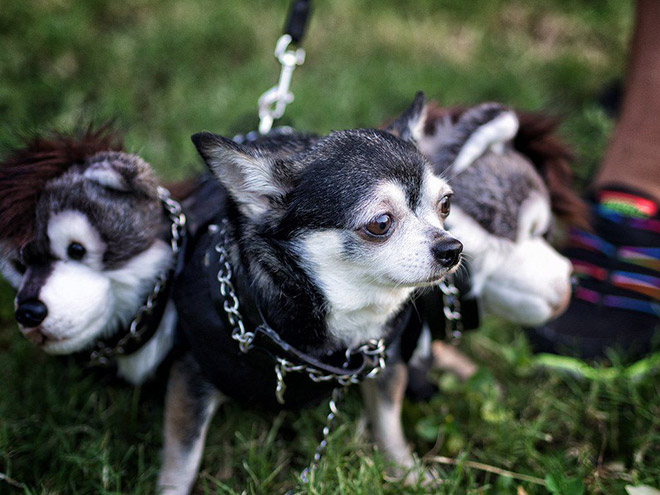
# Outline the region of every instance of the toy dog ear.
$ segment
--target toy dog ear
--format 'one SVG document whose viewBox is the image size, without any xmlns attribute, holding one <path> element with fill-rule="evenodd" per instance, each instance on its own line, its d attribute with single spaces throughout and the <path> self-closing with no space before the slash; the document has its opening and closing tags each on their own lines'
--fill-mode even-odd
<svg viewBox="0 0 660 495">
<path fill-rule="evenodd" d="M 87 161 L 87 167 L 84 172 L 84 177 L 93 182 L 107 189 L 124 193 L 138 193 L 150 197 L 157 196 L 157 182 L 149 165 L 136 155 L 131 155 L 119 152 L 103 152 L 95 155 Z"/>
<path fill-rule="evenodd" d="M 386 129 L 389 132 L 403 140 L 408 141 L 417 142 L 423 134 L 424 125 L 426 118 L 426 100 L 423 92 L 418 92 L 411 106 L 400 116 L 393 121 Z"/>
<path fill-rule="evenodd" d="M 275 176 L 274 167 L 276 162 L 255 149 L 246 147 L 224 137 L 207 132 L 194 134 L 191 139 L 210 170 L 222 183 L 236 202 L 243 213 L 251 217 L 256 217 L 265 213 L 271 208 L 271 198 L 283 195 L 286 191 L 285 185 Z"/>
<path fill-rule="evenodd" d="M 475 162 L 478 158 L 489 150 L 499 153 L 503 153 L 505 144 L 514 138 L 518 131 L 519 121 L 514 111 L 495 103 L 487 103 L 467 110 L 458 120 L 452 130 L 454 144 L 447 147 L 449 153 L 445 158 L 451 164 L 448 170 L 451 175 L 456 175 L 462 172 Z"/>
</svg>

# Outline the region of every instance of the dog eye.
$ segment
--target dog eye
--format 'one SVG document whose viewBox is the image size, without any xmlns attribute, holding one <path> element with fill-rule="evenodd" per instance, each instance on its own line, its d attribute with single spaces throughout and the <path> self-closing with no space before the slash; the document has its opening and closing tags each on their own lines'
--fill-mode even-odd
<svg viewBox="0 0 660 495">
<path fill-rule="evenodd" d="M 443 218 L 447 218 L 450 212 L 451 206 L 451 196 L 449 195 L 444 195 L 440 200 L 438 204 L 438 208 L 440 216 Z"/>
<path fill-rule="evenodd" d="M 23 275 L 26 271 L 26 266 L 18 260 L 16 259 L 15 259 L 11 261 L 11 263 L 13 267 L 19 274 Z"/>
<path fill-rule="evenodd" d="M 365 226 L 366 231 L 370 234 L 374 236 L 381 237 L 386 236 L 390 232 L 392 225 L 392 217 L 388 214 L 383 214 L 378 216 Z"/>
<path fill-rule="evenodd" d="M 71 242 L 67 249 L 67 254 L 70 259 L 75 260 L 82 260 L 86 253 L 86 250 L 84 246 L 77 242 Z"/>
</svg>

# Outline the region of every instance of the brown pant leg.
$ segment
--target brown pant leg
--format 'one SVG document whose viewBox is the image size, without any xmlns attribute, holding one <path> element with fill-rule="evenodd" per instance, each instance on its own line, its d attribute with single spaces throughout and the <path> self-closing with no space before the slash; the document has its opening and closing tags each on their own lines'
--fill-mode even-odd
<svg viewBox="0 0 660 495">
<path fill-rule="evenodd" d="M 620 118 L 606 152 L 602 166 L 594 181 L 593 187 L 597 189 L 614 185 L 625 186 L 646 194 L 660 202 L 660 0 L 638 0 L 634 32 L 630 50 Z"/>
</svg>

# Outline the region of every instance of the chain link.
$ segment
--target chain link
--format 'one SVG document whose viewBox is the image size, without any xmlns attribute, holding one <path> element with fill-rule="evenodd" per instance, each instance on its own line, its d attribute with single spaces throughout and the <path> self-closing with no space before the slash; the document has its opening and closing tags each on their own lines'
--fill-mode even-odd
<svg viewBox="0 0 660 495">
<path fill-rule="evenodd" d="M 356 373 L 348 375 L 340 375 L 332 373 L 325 373 L 319 369 L 302 364 L 296 365 L 279 356 L 275 366 L 276 380 L 276 399 L 281 404 L 285 404 L 284 393 L 286 389 L 285 378 L 286 374 L 292 372 L 307 373 L 308 378 L 312 381 L 316 383 L 336 381 L 339 386 L 343 387 L 361 382 L 364 379 L 369 379 L 374 377 L 386 368 L 386 348 L 384 339 L 374 339 L 355 348 L 346 350 L 346 360 L 343 367 L 347 367 L 352 356 L 359 354 L 376 358 L 376 364 L 366 375 L 362 376 Z"/>
<path fill-rule="evenodd" d="M 375 366 L 364 375 L 356 373 L 341 375 L 333 373 L 328 373 L 307 364 L 295 364 L 282 357 L 277 357 L 274 369 L 276 380 L 275 396 L 278 403 L 285 404 L 286 378 L 287 373 L 306 373 L 309 379 L 316 383 L 336 381 L 337 385 L 333 390 L 329 402 L 329 410 L 322 432 L 322 439 L 315 451 L 312 462 L 301 474 L 300 478 L 303 483 L 308 483 L 311 474 L 318 466 L 327 447 L 329 436 L 334 426 L 339 410 L 337 405 L 343 394 L 346 387 L 352 384 L 356 384 L 365 379 L 373 378 L 386 368 L 386 347 L 384 339 L 373 339 L 354 348 L 346 349 L 344 368 L 348 367 L 353 356 L 361 354 L 375 359 Z M 238 342 L 240 350 L 245 354 L 251 349 L 255 333 L 247 331 L 240 311 L 240 304 L 232 280 L 233 273 L 226 248 L 228 226 L 226 220 L 220 226 L 213 224 L 209 226 L 209 233 L 218 234 L 219 239 L 214 248 L 219 255 L 219 266 L 217 279 L 220 284 L 220 292 L 223 298 L 223 309 L 232 328 L 231 337 Z"/>
<path fill-rule="evenodd" d="M 153 313 L 156 301 L 167 284 L 170 274 L 169 270 L 159 274 L 152 290 L 148 296 L 145 303 L 137 310 L 135 318 L 130 323 L 128 333 L 113 346 L 107 346 L 100 340 L 90 355 L 90 364 L 97 366 L 109 366 L 113 357 L 125 355 L 128 343 L 141 343 L 146 333 L 150 329 L 148 325 L 143 325 L 143 320 Z M 168 190 L 159 186 L 158 195 L 166 211 L 171 222 L 171 251 L 175 256 L 181 251 L 183 235 L 185 235 L 186 217 L 179 202 L 172 199 Z"/>
<path fill-rule="evenodd" d="M 260 122 L 259 127 L 259 133 L 263 135 L 267 134 L 272 127 L 274 120 L 281 118 L 285 112 L 286 106 L 294 100 L 294 94 L 289 91 L 292 75 L 296 67 L 303 64 L 305 59 L 305 51 L 301 47 L 294 50 L 287 50 L 293 39 L 289 34 L 284 34 L 277 41 L 274 54 L 282 66 L 279 79 L 278 84 L 262 94 L 258 101 Z"/>
<path fill-rule="evenodd" d="M 220 292 L 223 298 L 223 307 L 232 328 L 231 333 L 231 337 L 238 342 L 241 352 L 246 353 L 250 350 L 254 337 L 254 333 L 246 330 L 242 316 L 239 309 L 240 304 L 232 281 L 233 272 L 229 260 L 229 256 L 225 247 L 227 234 L 227 222 L 223 221 L 221 228 L 215 225 L 210 226 L 210 230 L 219 230 L 219 235 L 220 239 L 214 249 L 219 255 L 219 269 L 217 275 L 217 279 L 220 285 Z"/>
<path fill-rule="evenodd" d="M 184 235 L 186 226 L 186 217 L 179 202 L 171 198 L 169 191 L 159 185 L 158 190 L 158 194 L 161 201 L 168 214 L 171 224 L 170 232 L 171 234 L 171 249 L 174 255 L 178 254 L 182 245 L 182 239 Z"/>
<path fill-rule="evenodd" d="M 460 292 L 454 284 L 454 275 L 450 274 L 445 279 L 440 282 L 439 287 L 443 295 L 443 310 L 445 318 L 445 325 L 446 333 L 452 344 L 457 345 L 461 340 L 463 333 L 463 327 L 460 298 L 459 299 Z"/>
<path fill-rule="evenodd" d="M 338 387 L 333 390 L 328 403 L 329 412 L 326 417 L 326 423 L 322 430 L 322 438 L 315 450 L 311 463 L 301 473 L 299 477 L 302 483 L 306 484 L 310 482 L 312 473 L 318 468 L 322 458 L 326 451 L 330 434 L 336 425 L 336 420 L 340 413 L 338 407 L 339 401 L 343 398 L 345 391 L 345 387 Z"/>
</svg>

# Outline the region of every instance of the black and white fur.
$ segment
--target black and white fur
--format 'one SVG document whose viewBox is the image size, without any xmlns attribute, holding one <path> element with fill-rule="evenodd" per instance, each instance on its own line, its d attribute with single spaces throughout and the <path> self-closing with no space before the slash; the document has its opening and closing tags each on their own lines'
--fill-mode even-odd
<svg viewBox="0 0 660 495">
<path fill-rule="evenodd" d="M 382 130 L 361 129 L 335 132 L 326 137 L 308 140 L 302 151 L 278 155 L 257 142 L 245 147 L 207 132 L 192 136 L 201 156 L 228 193 L 218 204 L 217 222 L 228 221 L 228 247 L 234 280 L 246 325 L 252 328 L 262 321 L 259 311 L 284 340 L 319 360 L 331 352 L 352 347 L 374 338 L 391 338 L 387 371 L 376 379 L 363 382 L 365 401 L 379 445 L 394 462 L 408 468 L 414 464 L 400 424 L 400 399 L 405 389 L 406 368 L 398 353 L 398 340 L 407 322 L 409 296 L 418 287 L 433 285 L 458 266 L 461 244 L 444 229 L 443 199 L 452 193 L 446 182 L 431 172 L 430 165 L 413 144 Z M 208 318 L 204 317 L 206 300 L 213 298 L 219 288 L 212 281 L 218 267 L 207 262 L 213 244 L 202 234 L 174 294 L 180 311 L 180 323 L 192 350 L 173 367 L 166 404 L 164 464 L 158 482 L 163 494 L 188 494 L 195 479 L 209 422 L 218 405 L 229 398 L 272 405 L 274 388 L 261 386 L 272 377 L 249 364 L 248 358 L 238 352 L 237 343 L 220 336 L 229 332 L 224 314 L 211 304 Z M 391 128 L 400 135 L 414 136 L 421 128 L 423 101 L 422 96 Z M 368 232 L 377 218 L 381 227 L 386 214 L 392 224 L 383 236 Z M 299 397 L 290 384 L 286 392 L 294 404 L 303 404 L 321 397 Z"/>
<path fill-rule="evenodd" d="M 46 183 L 37 203 L 34 236 L 22 249 L 5 245 L 0 256 L 0 268 L 4 276 L 16 290 L 15 307 L 20 329 L 25 336 L 47 353 L 57 355 L 70 354 L 89 349 L 100 339 L 125 329 L 152 290 L 158 276 L 169 270 L 175 260 L 168 240 L 170 222 L 164 214 L 158 194 L 158 184 L 149 165 L 137 156 L 120 152 L 100 152 Z M 155 336 L 135 353 L 117 358 L 118 374 L 133 384 L 139 384 L 152 374 L 172 348 L 176 321 L 174 305 L 169 301 Z"/>
<path fill-rule="evenodd" d="M 571 263 L 553 248 L 547 240 L 552 224 L 552 214 L 548 188 L 530 160 L 513 148 L 512 142 L 518 130 L 518 119 L 515 112 L 497 104 L 483 104 L 466 110 L 453 124 L 449 119 L 436 121 L 418 140 L 420 150 L 432 161 L 436 173 L 447 178 L 455 192 L 455 201 L 448 227 L 464 243 L 466 255 L 470 262 L 472 294 L 482 302 L 485 313 L 495 315 L 517 324 L 528 326 L 540 325 L 561 313 L 567 306 L 571 291 Z"/>
</svg>

